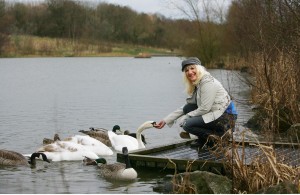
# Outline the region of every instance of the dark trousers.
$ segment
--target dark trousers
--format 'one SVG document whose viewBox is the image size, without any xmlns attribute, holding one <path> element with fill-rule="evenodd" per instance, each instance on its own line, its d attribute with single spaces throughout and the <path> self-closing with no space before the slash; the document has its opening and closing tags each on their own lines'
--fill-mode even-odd
<svg viewBox="0 0 300 195">
<path fill-rule="evenodd" d="M 219 118 L 211 122 L 207 123 L 205 123 L 202 116 L 199 116 L 188 118 L 182 127 L 185 131 L 194 135 L 198 137 L 198 142 L 204 144 L 207 140 L 208 136 L 212 134 L 215 135 L 221 136 L 229 129 L 235 126 L 235 116 L 231 114 L 225 113 L 223 113 Z M 183 109 L 184 114 L 186 114 L 198 108 L 196 104 L 186 104 Z"/>
</svg>

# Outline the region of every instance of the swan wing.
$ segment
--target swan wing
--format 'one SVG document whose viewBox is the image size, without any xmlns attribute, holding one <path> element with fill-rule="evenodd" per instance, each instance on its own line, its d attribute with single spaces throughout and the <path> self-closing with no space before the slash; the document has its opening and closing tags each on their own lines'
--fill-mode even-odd
<svg viewBox="0 0 300 195">
<path fill-rule="evenodd" d="M 37 149 L 37 152 L 61 152 L 66 150 L 62 147 L 61 143 L 62 144 L 64 143 L 60 141 L 59 141 L 49 144 L 43 146 Z"/>
<path fill-rule="evenodd" d="M 69 152 L 68 151 L 62 152 L 43 152 L 47 157 L 49 159 L 53 161 L 76 161 L 83 160 L 85 156 L 91 159 L 95 159 L 100 158 L 96 154 L 90 151 L 86 150 L 85 151 Z"/>
<path fill-rule="evenodd" d="M 57 142 L 42 147 L 43 150 L 38 150 L 38 152 L 43 152 L 48 158 L 49 159 L 53 161 L 66 161 L 79 160 L 83 160 L 85 156 L 90 158 L 93 159 L 97 159 L 98 155 L 94 152 L 84 147 L 83 145 L 79 144 L 69 141 L 57 141 Z"/>
<path fill-rule="evenodd" d="M 107 146 L 100 141 L 96 139 L 89 136 L 75 135 L 74 138 L 78 141 L 76 142 L 84 146 L 86 149 L 91 151 L 97 154 L 98 155 L 112 155 L 113 153 L 113 151 Z"/>
</svg>

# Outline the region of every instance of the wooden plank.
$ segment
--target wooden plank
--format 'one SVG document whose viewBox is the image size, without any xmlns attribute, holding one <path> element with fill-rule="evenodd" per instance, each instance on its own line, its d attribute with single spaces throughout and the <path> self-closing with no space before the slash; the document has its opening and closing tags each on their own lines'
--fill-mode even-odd
<svg viewBox="0 0 300 195">
<path fill-rule="evenodd" d="M 180 146 L 187 145 L 188 145 L 193 141 L 196 139 L 189 139 L 188 141 L 186 140 L 181 140 L 173 144 L 157 146 L 154 147 L 141 149 L 130 152 L 132 154 L 139 154 L 141 155 L 155 153 L 176 148 Z"/>
<path fill-rule="evenodd" d="M 218 157 L 218 158 L 214 156 L 206 150 L 199 152 L 197 150 L 191 149 L 189 145 L 193 140 L 182 140 L 178 142 L 173 144 L 165 145 L 144 149 L 133 151 L 129 153 L 130 162 L 134 168 L 143 168 L 161 170 L 171 170 L 174 172 L 175 167 L 173 163 L 175 163 L 177 171 L 186 171 L 188 163 L 192 163 L 191 171 L 198 170 L 202 170 L 214 172 L 223 174 L 225 170 L 222 157 Z M 293 166 L 299 166 L 300 160 L 298 155 L 296 155 L 299 149 L 299 145 L 288 145 L 292 148 L 285 147 L 289 144 L 285 143 L 281 143 L 276 146 L 285 146 L 283 147 L 278 147 L 280 153 L 283 154 L 283 153 L 287 155 L 286 157 L 293 157 L 288 164 L 292 163 Z M 250 163 L 252 158 L 256 156 L 260 153 L 257 147 L 251 147 L 254 143 L 250 141 L 245 142 L 246 147 L 245 148 L 246 152 L 245 161 L 246 162 Z M 123 162 L 123 158 L 121 153 L 117 153 L 117 162 Z"/>
<path fill-rule="evenodd" d="M 254 140 L 256 141 L 250 140 L 245 140 L 244 142 L 246 146 L 247 145 L 253 145 L 257 144 L 270 145 L 274 145 L 276 147 L 294 147 L 298 148 L 300 147 L 300 143 L 296 143 L 282 142 L 277 141 L 273 142 L 267 141 Z M 240 143 L 240 145 L 243 141 L 241 140 L 235 140 L 236 143 Z"/>
<path fill-rule="evenodd" d="M 222 162 L 219 161 L 203 160 L 196 159 L 198 158 L 198 152 L 194 152 L 197 154 L 194 159 L 180 159 L 180 151 L 176 156 L 176 148 L 188 145 L 194 140 L 182 140 L 178 142 L 173 144 L 156 147 L 145 149 L 137 150 L 129 153 L 129 156 L 131 164 L 134 168 L 144 167 L 145 168 L 164 170 L 170 170 L 174 171 L 175 167 L 174 162 L 176 165 L 176 169 L 179 171 L 186 171 L 188 163 L 192 163 L 191 167 L 190 167 L 192 171 L 196 170 L 200 170 L 213 171 L 219 173 L 224 173 L 224 167 Z M 173 150 L 172 157 L 177 156 L 177 158 L 169 158 L 164 155 L 158 155 L 156 156 L 153 154 L 163 152 L 169 150 Z M 117 162 L 123 162 L 123 158 L 121 153 L 117 153 Z M 189 148 L 189 146 L 186 147 Z"/>
<path fill-rule="evenodd" d="M 162 170 L 170 170 L 174 171 L 175 167 L 174 162 L 176 165 L 176 169 L 179 171 L 185 171 L 187 170 L 188 162 L 192 163 L 190 167 L 192 171 L 199 170 L 203 170 L 210 171 L 215 170 L 215 172 L 222 173 L 224 172 L 224 168 L 223 163 L 210 161 L 198 160 L 192 161 L 194 160 L 188 159 L 172 159 L 157 157 L 149 155 L 130 154 L 129 156 L 131 164 L 134 168 L 142 168 L 140 167 Z M 117 155 L 117 161 L 119 162 L 123 162 L 123 158 L 119 152 Z"/>
</svg>

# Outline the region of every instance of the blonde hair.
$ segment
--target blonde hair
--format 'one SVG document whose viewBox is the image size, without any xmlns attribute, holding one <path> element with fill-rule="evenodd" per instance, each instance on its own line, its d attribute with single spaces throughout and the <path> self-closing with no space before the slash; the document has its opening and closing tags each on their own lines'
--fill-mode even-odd
<svg viewBox="0 0 300 195">
<path fill-rule="evenodd" d="M 192 95 L 196 86 L 197 86 L 200 81 L 204 75 L 208 73 L 205 68 L 201 65 L 190 65 L 193 66 L 196 68 L 196 77 L 197 77 L 196 81 L 193 82 L 189 81 L 189 80 L 186 75 L 185 71 L 183 71 L 183 80 L 186 87 L 185 89 L 188 95 Z"/>
</svg>

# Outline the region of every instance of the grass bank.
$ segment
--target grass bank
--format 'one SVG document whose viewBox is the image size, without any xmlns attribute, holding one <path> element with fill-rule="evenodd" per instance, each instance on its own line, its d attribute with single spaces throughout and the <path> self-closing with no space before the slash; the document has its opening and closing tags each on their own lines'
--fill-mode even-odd
<svg viewBox="0 0 300 195">
<path fill-rule="evenodd" d="M 9 43 L 4 47 L 4 51 L 2 57 L 71 57 L 112 56 L 135 56 L 141 53 L 146 53 L 151 55 L 168 56 L 172 55 L 177 55 L 181 52 L 177 51 L 172 51 L 168 49 L 163 48 L 145 47 L 147 46 L 125 44 L 96 41 L 94 42 L 85 41 L 85 40 L 76 41 L 68 39 L 57 38 L 41 37 L 22 35 L 13 35 L 9 37 Z"/>
</svg>

